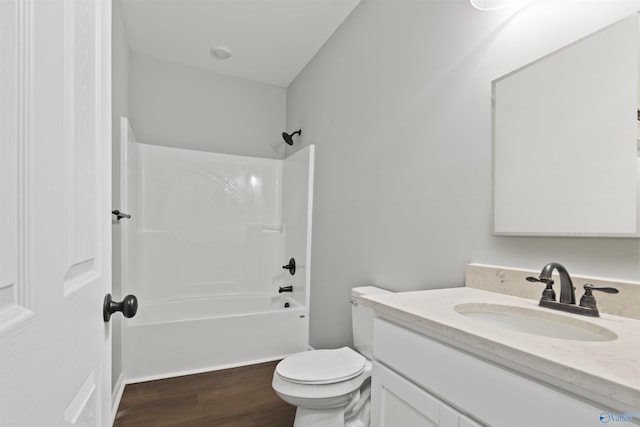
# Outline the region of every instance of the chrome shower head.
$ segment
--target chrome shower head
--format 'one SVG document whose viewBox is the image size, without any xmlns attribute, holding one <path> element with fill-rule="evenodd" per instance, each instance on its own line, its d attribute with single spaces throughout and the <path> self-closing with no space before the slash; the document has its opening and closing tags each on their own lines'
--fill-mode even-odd
<svg viewBox="0 0 640 427">
<path fill-rule="evenodd" d="M 301 129 L 290 134 L 289 134 L 285 132 L 282 133 L 283 140 L 289 145 L 293 145 L 293 141 L 292 137 L 297 134 L 297 135 L 301 135 Z"/>
</svg>

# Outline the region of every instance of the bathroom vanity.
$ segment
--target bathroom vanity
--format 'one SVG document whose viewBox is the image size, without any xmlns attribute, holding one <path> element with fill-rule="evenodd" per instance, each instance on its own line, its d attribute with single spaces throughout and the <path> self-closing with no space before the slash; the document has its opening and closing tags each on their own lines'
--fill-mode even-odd
<svg viewBox="0 0 640 427">
<path fill-rule="evenodd" d="M 517 426 L 596 426 L 612 422 L 640 422 L 640 321 L 606 314 L 594 319 L 568 313 L 559 313 L 537 306 L 537 301 L 469 288 L 446 289 L 367 296 L 360 302 L 375 309 L 374 330 L 374 364 L 372 380 L 372 426 L 379 426 Z"/>
</svg>

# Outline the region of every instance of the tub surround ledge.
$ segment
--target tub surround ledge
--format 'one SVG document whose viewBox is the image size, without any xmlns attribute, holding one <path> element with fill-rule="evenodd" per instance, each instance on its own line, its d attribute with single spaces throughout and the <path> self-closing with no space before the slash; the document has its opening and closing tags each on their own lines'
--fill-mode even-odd
<svg viewBox="0 0 640 427">
<path fill-rule="evenodd" d="M 583 320 L 610 330 L 618 336 L 615 340 L 595 342 L 559 339 L 540 336 L 487 325 L 459 314 L 453 307 L 464 303 L 485 303 L 520 307 L 536 311 L 559 313 L 553 310 L 538 307 L 535 300 L 496 293 L 467 287 L 459 288 L 419 291 L 366 296 L 361 299 L 361 303 L 372 308 L 382 317 L 492 362 L 612 409 L 623 412 L 640 412 L 640 349 L 640 321 L 623 317 L 604 314 L 598 319 L 567 313 L 561 315 Z"/>
</svg>

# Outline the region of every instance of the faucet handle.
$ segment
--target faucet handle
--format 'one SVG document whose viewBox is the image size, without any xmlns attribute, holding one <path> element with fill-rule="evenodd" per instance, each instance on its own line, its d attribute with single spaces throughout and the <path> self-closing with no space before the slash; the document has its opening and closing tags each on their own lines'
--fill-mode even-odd
<svg viewBox="0 0 640 427">
<path fill-rule="evenodd" d="M 599 291 L 612 294 L 620 293 L 618 289 L 610 287 L 596 287 L 591 284 L 585 284 L 583 287 L 585 291 L 583 296 L 581 297 L 579 306 L 596 309 L 596 302 L 595 298 L 592 294 L 592 291 Z"/>
<path fill-rule="evenodd" d="M 543 291 L 541 301 L 556 301 L 556 295 L 554 290 L 552 286 L 555 282 L 551 279 L 543 278 L 538 278 L 530 276 L 525 278 L 527 281 L 534 282 L 545 283 L 546 287 Z"/>
<path fill-rule="evenodd" d="M 554 284 L 554 282 L 552 279 L 548 278 L 544 278 L 542 277 L 538 278 L 530 276 L 529 276 L 525 278 L 527 279 L 525 280 L 532 282 L 538 282 L 547 284 L 549 286 Z"/>
<path fill-rule="evenodd" d="M 591 294 L 591 291 L 599 291 L 612 294 L 616 294 L 619 293 L 619 290 L 615 288 L 611 287 L 595 287 L 594 285 L 590 284 L 586 284 L 582 287 L 585 289 L 585 294 Z"/>
</svg>

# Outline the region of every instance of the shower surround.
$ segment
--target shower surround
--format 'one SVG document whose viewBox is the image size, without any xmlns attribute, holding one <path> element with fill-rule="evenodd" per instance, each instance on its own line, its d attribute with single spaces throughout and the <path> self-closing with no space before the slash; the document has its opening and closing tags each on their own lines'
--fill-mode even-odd
<svg viewBox="0 0 640 427">
<path fill-rule="evenodd" d="M 189 150 L 138 143 L 124 118 L 121 129 L 126 135 L 123 139 L 123 211 L 132 214 L 130 221 L 123 220 L 123 294 L 136 294 L 140 305 L 137 317 L 123 321 L 123 363 L 127 383 L 224 368 L 276 359 L 307 348 L 310 244 L 314 146 L 307 147 L 284 160 L 266 159 Z M 282 267 L 293 256 L 299 268 L 293 276 Z M 278 294 L 278 288 L 292 285 L 293 293 Z"/>
</svg>

